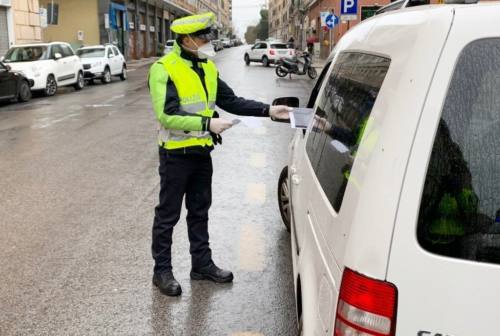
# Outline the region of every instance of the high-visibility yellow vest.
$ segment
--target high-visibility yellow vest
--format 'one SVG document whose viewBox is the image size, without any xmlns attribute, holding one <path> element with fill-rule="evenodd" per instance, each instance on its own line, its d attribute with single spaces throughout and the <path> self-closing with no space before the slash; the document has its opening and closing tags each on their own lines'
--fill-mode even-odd
<svg viewBox="0 0 500 336">
<path fill-rule="evenodd" d="M 160 61 L 167 72 L 169 77 L 173 82 L 177 90 L 180 102 L 180 108 L 184 113 L 211 118 L 214 113 L 217 91 L 218 72 L 214 63 L 209 60 L 206 63 L 200 62 L 205 74 L 205 84 L 208 94 L 208 98 L 202 83 L 200 77 L 190 66 L 186 61 L 181 58 L 179 50 L 175 50 L 166 56 Z M 167 149 L 177 149 L 195 146 L 213 146 L 212 137 L 208 131 L 186 131 L 166 129 L 160 125 L 160 130 L 159 139 L 160 145 Z"/>
</svg>

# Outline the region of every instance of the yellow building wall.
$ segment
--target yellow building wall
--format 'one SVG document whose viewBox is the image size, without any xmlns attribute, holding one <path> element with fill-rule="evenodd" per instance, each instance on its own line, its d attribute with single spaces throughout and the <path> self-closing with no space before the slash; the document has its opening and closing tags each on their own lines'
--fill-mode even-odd
<svg viewBox="0 0 500 336">
<path fill-rule="evenodd" d="M 14 21 L 15 44 L 23 44 L 33 42 L 40 42 L 42 38 L 41 33 L 39 11 L 39 0 L 14 0 L 12 2 Z"/>
<path fill-rule="evenodd" d="M 70 43 L 75 48 L 85 45 L 95 45 L 100 43 L 99 31 L 98 0 L 55 0 L 54 3 L 59 5 L 58 25 L 50 25 L 46 28 L 42 28 L 43 42 L 49 42 L 58 41 Z M 39 0 L 41 8 L 47 8 L 47 4 L 51 3 L 53 0 Z M 83 31 L 83 41 L 78 40 L 78 31 Z"/>
</svg>

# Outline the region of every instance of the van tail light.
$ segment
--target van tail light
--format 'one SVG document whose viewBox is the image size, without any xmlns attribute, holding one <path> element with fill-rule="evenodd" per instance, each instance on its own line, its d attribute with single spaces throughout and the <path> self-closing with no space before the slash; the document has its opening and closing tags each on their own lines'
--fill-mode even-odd
<svg viewBox="0 0 500 336">
<path fill-rule="evenodd" d="M 270 55 L 275 55 L 275 50 L 274 49 L 270 49 Z"/>
<path fill-rule="evenodd" d="M 338 303 L 336 317 L 334 336 L 395 336 L 397 304 L 397 288 L 391 283 L 366 277 L 358 273 L 346 268 L 343 274 Z"/>
</svg>

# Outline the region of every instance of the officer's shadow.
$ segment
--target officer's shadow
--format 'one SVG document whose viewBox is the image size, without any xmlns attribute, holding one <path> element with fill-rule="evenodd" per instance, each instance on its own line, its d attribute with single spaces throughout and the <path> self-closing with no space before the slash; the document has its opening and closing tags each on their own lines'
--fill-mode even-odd
<svg viewBox="0 0 500 336">
<path fill-rule="evenodd" d="M 207 281 L 195 281 L 191 280 L 188 286 L 186 282 L 182 283 L 184 292 L 178 297 L 169 297 L 161 294 L 157 288 L 152 288 L 152 298 L 151 321 L 153 335 L 172 336 L 191 336 L 200 335 L 200 333 L 210 334 L 209 330 L 216 320 L 218 311 L 222 305 L 217 305 L 218 293 L 224 291 L 230 291 L 233 285 L 232 283 L 226 284 L 217 284 Z"/>
</svg>

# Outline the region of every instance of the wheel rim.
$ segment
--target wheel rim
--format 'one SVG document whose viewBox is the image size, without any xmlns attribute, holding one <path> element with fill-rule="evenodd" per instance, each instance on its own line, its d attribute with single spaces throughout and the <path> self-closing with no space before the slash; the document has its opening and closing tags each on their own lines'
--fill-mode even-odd
<svg viewBox="0 0 500 336">
<path fill-rule="evenodd" d="M 268 63 L 268 59 L 266 58 L 263 59 L 263 63 L 266 67 Z"/>
<path fill-rule="evenodd" d="M 30 93 L 30 89 L 27 84 L 23 84 L 21 87 L 20 94 L 22 99 L 24 100 L 28 98 Z"/>
<path fill-rule="evenodd" d="M 283 211 L 284 217 L 285 217 L 288 222 L 289 220 L 289 213 L 290 205 L 289 207 L 290 202 L 289 197 L 288 178 L 285 178 L 280 188 L 280 204 Z"/>
<path fill-rule="evenodd" d="M 83 88 L 84 84 L 84 80 L 83 77 L 79 72 L 78 79 L 78 83 L 79 87 Z"/>
<path fill-rule="evenodd" d="M 111 75 L 109 70 L 106 70 L 105 75 L 105 80 L 106 82 L 110 82 L 111 80 Z"/>
<path fill-rule="evenodd" d="M 127 69 L 124 67 L 122 71 L 122 74 L 123 78 L 127 78 Z"/>
<path fill-rule="evenodd" d="M 52 95 L 55 94 L 57 87 L 57 85 L 54 78 L 53 77 L 49 77 L 47 81 L 47 84 L 46 91 L 48 95 Z"/>
</svg>

